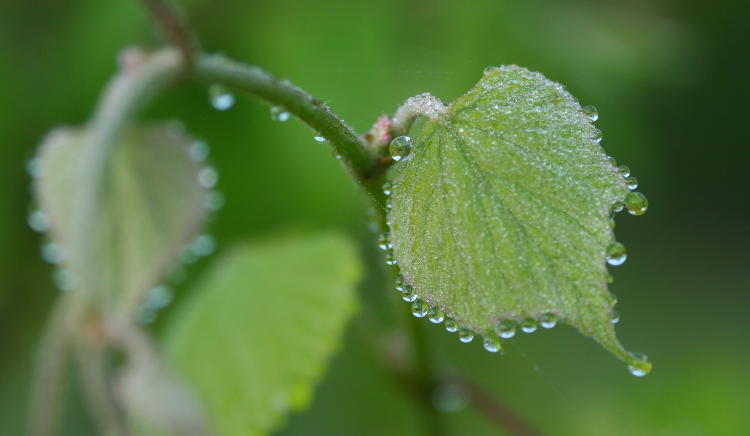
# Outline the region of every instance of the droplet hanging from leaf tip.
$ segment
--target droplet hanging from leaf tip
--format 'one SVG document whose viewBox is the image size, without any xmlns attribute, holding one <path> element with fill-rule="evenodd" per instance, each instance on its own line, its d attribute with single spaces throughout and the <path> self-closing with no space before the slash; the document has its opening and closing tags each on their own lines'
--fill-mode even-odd
<svg viewBox="0 0 750 436">
<path fill-rule="evenodd" d="M 652 365 L 648 358 L 645 354 L 639 353 L 631 353 L 627 360 L 628 368 L 631 374 L 637 377 L 642 377 L 650 373 L 652 369 Z"/>
<path fill-rule="evenodd" d="M 213 108 L 220 111 L 224 111 L 230 109 L 234 105 L 235 101 L 235 96 L 227 88 L 222 85 L 218 84 L 214 84 L 209 87 L 209 96 L 211 104 Z"/>
<path fill-rule="evenodd" d="M 410 155 L 413 146 L 411 137 L 406 136 L 398 136 L 392 140 L 389 146 L 389 152 L 393 160 L 398 162 L 404 159 Z"/>
<path fill-rule="evenodd" d="M 626 184 L 629 190 L 633 190 L 637 188 L 638 186 L 638 179 L 635 177 L 631 175 L 632 176 L 625 177 Z"/>
<path fill-rule="evenodd" d="M 623 177 L 627 177 L 631 175 L 630 168 L 626 165 L 620 165 L 618 168 Z"/>
<path fill-rule="evenodd" d="M 387 196 L 391 195 L 392 191 L 392 185 L 390 182 L 386 182 L 383 186 L 382 189 L 384 194 Z"/>
<path fill-rule="evenodd" d="M 41 209 L 35 209 L 30 212 L 27 218 L 27 222 L 30 228 L 35 231 L 40 233 L 48 230 L 49 224 L 47 216 Z"/>
</svg>

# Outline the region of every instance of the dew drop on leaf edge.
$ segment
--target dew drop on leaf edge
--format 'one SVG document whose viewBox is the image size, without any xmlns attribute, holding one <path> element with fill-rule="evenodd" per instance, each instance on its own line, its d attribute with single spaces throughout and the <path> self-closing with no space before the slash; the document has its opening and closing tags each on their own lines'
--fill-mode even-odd
<svg viewBox="0 0 750 436">
<path fill-rule="evenodd" d="M 642 215 L 647 212 L 648 206 L 648 201 L 644 194 L 637 192 L 629 192 L 626 196 L 624 200 L 624 204 L 628 211 L 631 215 L 638 216 Z"/>
<path fill-rule="evenodd" d="M 584 115 L 592 121 L 597 121 L 599 117 L 598 109 L 595 106 L 591 105 L 586 105 L 588 106 L 583 106 L 582 108 Z"/>
<path fill-rule="evenodd" d="M 508 339 L 514 337 L 516 333 L 516 328 L 515 324 L 511 321 L 502 321 L 497 324 L 496 331 L 499 336 L 504 339 Z"/>
<path fill-rule="evenodd" d="M 609 265 L 616 266 L 622 265 L 626 261 L 627 257 L 627 252 L 625 247 L 622 243 L 618 242 L 614 242 L 607 247 L 606 254 L 606 260 Z"/>
<path fill-rule="evenodd" d="M 483 339 L 483 346 L 486 351 L 491 352 L 497 352 L 501 350 L 501 343 L 500 339 L 496 336 L 492 334 L 487 334 Z"/>
</svg>

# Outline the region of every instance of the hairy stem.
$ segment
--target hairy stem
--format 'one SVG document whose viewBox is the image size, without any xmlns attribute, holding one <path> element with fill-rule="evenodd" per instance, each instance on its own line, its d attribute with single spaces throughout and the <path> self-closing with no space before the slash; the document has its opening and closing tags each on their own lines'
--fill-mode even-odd
<svg viewBox="0 0 750 436">
<path fill-rule="evenodd" d="M 357 134 L 323 102 L 285 80 L 279 79 L 259 67 L 247 65 L 218 55 L 201 55 L 197 61 L 195 74 L 197 79 L 207 83 L 218 83 L 256 95 L 274 105 L 281 106 L 305 122 L 332 145 L 337 156 L 343 161 L 353 178 L 358 181 L 381 207 L 383 204 L 382 194 L 373 181 L 382 171 L 376 158 L 360 140 Z"/>
</svg>

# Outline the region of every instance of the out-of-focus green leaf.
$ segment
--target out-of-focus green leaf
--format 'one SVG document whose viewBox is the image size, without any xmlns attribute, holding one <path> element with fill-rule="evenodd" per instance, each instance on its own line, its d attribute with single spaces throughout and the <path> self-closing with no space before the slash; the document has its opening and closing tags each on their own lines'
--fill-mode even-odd
<svg viewBox="0 0 750 436">
<path fill-rule="evenodd" d="M 79 206 L 88 181 L 83 156 L 89 144 L 86 129 L 61 128 L 49 133 L 39 150 L 35 191 L 42 210 L 46 215 L 52 240 L 57 246 L 62 265 L 71 269 L 75 281 L 79 283 L 97 283 L 103 289 L 86 289 L 86 291 L 103 292 L 136 303 L 150 287 L 157 283 L 178 254 L 200 228 L 205 216 L 205 190 L 198 182 L 200 164 L 190 159 L 187 146 L 193 141 L 175 128 L 160 126 L 129 128 L 123 133 L 108 162 L 104 179 L 98 191 L 101 207 L 91 228 L 83 230 L 77 222 L 80 217 Z M 87 243 L 93 245 L 95 263 L 78 251 Z"/>
<path fill-rule="evenodd" d="M 615 242 L 609 219 L 615 203 L 623 201 L 629 193 L 624 178 L 599 145 L 600 134 L 578 102 L 560 85 L 521 67 L 488 68 L 476 87 L 453 102 L 442 117 L 427 124 L 415 140 L 412 154 L 396 164 L 392 174 L 393 188 L 389 217 L 394 254 L 407 283 L 413 286 L 419 298 L 444 311 L 464 328 L 496 341 L 495 332 L 508 333 L 502 322 L 528 323 L 527 330 L 533 330 L 537 322 L 549 328 L 558 319 L 571 324 L 628 363 L 634 372 L 648 372 L 650 365 L 645 359 L 627 352 L 617 340 L 612 323 L 615 300 L 608 291 L 606 261 L 608 248 Z"/>
<path fill-rule="evenodd" d="M 355 308 L 355 286 L 360 276 L 360 265 L 355 248 L 343 237 L 333 232 L 305 236 L 289 236 L 256 244 L 238 246 L 220 258 L 192 294 L 192 299 L 183 306 L 168 329 L 165 341 L 166 351 L 172 363 L 199 393 L 210 419 L 220 435 L 259 435 L 277 427 L 286 413 L 304 408 L 309 403 L 314 387 L 341 338 L 344 328 Z"/>
</svg>

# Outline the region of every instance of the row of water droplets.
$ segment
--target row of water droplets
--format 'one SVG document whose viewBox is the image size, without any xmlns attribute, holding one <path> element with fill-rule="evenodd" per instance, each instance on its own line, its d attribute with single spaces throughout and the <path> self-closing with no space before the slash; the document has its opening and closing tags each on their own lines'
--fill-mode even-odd
<svg viewBox="0 0 750 436">
<path fill-rule="evenodd" d="M 625 182 L 629 191 L 622 202 L 618 202 L 612 206 L 610 221 L 610 225 L 614 230 L 615 224 L 614 215 L 626 209 L 628 213 L 634 216 L 639 216 L 645 214 L 648 208 L 648 201 L 644 194 L 636 191 L 638 185 L 638 181 L 636 177 L 632 175 L 628 165 L 617 165 L 616 160 L 612 156 L 608 156 L 609 163 L 619 171 Z M 623 244 L 615 241 L 606 248 L 606 263 L 612 266 L 618 266 L 623 264 L 627 258 L 627 252 Z M 595 106 L 588 105 L 582 107 L 584 115 L 594 122 L 599 119 L 599 113 Z M 601 131 L 597 129 L 594 141 L 600 145 L 603 138 Z M 611 280 L 608 276 L 608 281 Z"/>
<path fill-rule="evenodd" d="M 219 172 L 212 166 L 205 164 L 211 149 L 205 141 L 194 141 L 187 147 L 187 154 L 192 161 L 202 165 L 197 174 L 197 181 L 200 186 L 207 190 L 204 205 L 209 220 L 225 205 L 224 195 L 214 189 L 219 179 Z M 212 254 L 216 248 L 216 239 L 211 234 L 200 234 L 184 247 L 179 257 L 179 262 L 166 274 L 165 281 L 173 286 L 181 283 L 186 277 L 186 266 Z M 53 285 L 60 291 L 72 291 L 77 287 L 72 270 L 64 266 L 65 255 L 59 244 L 47 238 L 41 244 L 40 255 L 43 260 L 55 266 L 52 276 Z M 167 306 L 173 299 L 173 289 L 166 284 L 159 284 L 148 291 L 144 300 L 138 308 L 136 316 L 138 321 L 145 324 L 153 322 L 156 318 L 159 310 Z M 48 234 L 52 225 L 51 218 L 39 207 L 33 204 L 27 216 L 27 224 L 34 232 Z M 41 157 L 33 157 L 27 161 L 26 170 L 33 183 L 42 176 Z M 181 126 L 177 123 L 171 127 L 181 130 Z"/>
<path fill-rule="evenodd" d="M 626 209 L 630 215 L 639 216 L 645 214 L 648 209 L 648 201 L 645 195 L 635 190 L 639 187 L 638 179 L 632 175 L 630 168 L 626 165 L 618 165 L 614 157 L 607 156 L 611 165 L 619 171 L 629 191 L 622 202 L 615 203 L 612 207 L 610 215 L 610 228 L 615 229 L 614 215 Z M 627 250 L 622 243 L 615 241 L 606 248 L 606 263 L 611 266 L 620 266 L 627 260 Z M 600 118 L 596 106 L 587 105 L 582 107 L 584 115 L 594 122 Z M 643 366 L 637 366 L 629 363 L 628 368 L 631 374 L 640 377 L 647 375 L 649 371 Z M 639 362 L 648 362 L 648 357 L 641 353 L 633 353 L 630 357 Z M 594 141 L 600 145 L 603 138 L 602 132 L 598 128 Z M 611 320 L 614 325 L 620 321 L 618 312 L 613 311 Z M 606 281 L 611 284 L 614 278 L 607 272 Z"/>
<path fill-rule="evenodd" d="M 235 96 L 224 86 L 220 84 L 214 84 L 209 87 L 209 100 L 213 108 L 220 111 L 225 111 L 233 107 L 235 100 Z M 270 114 L 272 121 L 284 123 L 291 119 L 292 115 L 289 110 L 282 106 L 275 105 L 271 107 Z M 319 133 L 314 133 L 313 139 L 320 144 L 326 142 L 326 138 Z M 341 159 L 340 155 L 336 154 L 335 156 L 337 159 Z"/>
</svg>

